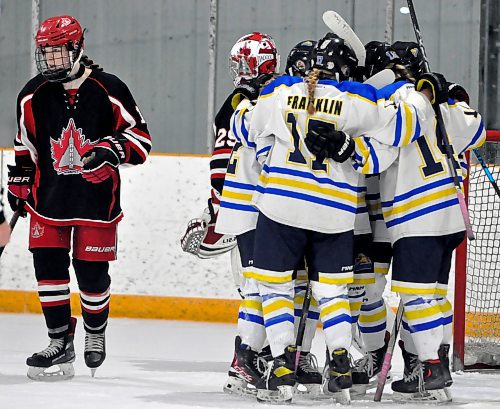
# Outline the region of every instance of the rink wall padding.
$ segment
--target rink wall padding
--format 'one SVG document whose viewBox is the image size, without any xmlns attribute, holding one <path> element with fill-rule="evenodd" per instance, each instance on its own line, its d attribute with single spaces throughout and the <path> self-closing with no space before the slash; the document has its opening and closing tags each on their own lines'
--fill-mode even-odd
<svg viewBox="0 0 500 409">
<path fill-rule="evenodd" d="M 132 317 L 203 320 L 228 322 L 236 320 L 239 295 L 236 289 L 231 271 L 229 254 L 224 254 L 212 259 L 202 260 L 181 250 L 180 241 L 189 220 L 201 216 L 210 196 L 209 155 L 167 154 L 152 154 L 143 165 L 121 170 L 121 202 L 125 217 L 118 225 L 118 248 L 117 260 L 110 263 L 112 302 L 112 312 L 115 316 Z M 0 290 L 11 290 L 2 294 L 1 311 L 39 311 L 36 299 L 37 284 L 34 273 L 32 256 L 28 249 L 29 226 L 28 219 L 20 218 L 0 260 Z M 3 187 L 6 188 L 7 164 L 14 164 L 14 150 L 2 150 L 3 164 Z M 73 293 L 78 294 L 76 278 L 70 266 L 70 288 Z M 10 219 L 12 213 L 4 196 L 6 218 Z M 8 309 L 5 303 L 16 306 Z"/>
<path fill-rule="evenodd" d="M 126 295 L 116 294 L 111 296 L 110 307 L 110 317 L 116 317 L 179 320 L 211 322 L 233 323 L 237 321 L 238 309 L 240 301 L 236 300 L 170 297 Z M 33 313 L 42 314 L 37 292 L 12 290 L 0 290 L 0 312 L 7 313 Z M 71 293 L 71 309 L 73 315 L 81 315 L 80 301 L 78 293 Z"/>
</svg>

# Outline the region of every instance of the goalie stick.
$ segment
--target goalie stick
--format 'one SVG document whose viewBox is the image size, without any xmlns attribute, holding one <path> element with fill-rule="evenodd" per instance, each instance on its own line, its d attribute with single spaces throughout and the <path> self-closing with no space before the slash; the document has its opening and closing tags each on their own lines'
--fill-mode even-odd
<svg viewBox="0 0 500 409">
<path fill-rule="evenodd" d="M 473 241 L 475 238 L 472 228 L 468 211 L 465 201 L 465 197 L 462 191 L 457 171 L 457 162 L 454 157 L 452 146 L 447 135 L 441 111 L 438 105 L 433 107 L 436 115 L 436 132 L 438 139 L 440 139 L 444 148 L 448 164 L 455 188 L 457 197 L 464 222 L 468 239 Z M 425 72 L 430 72 L 430 69 L 418 23 L 414 6 L 412 0 L 407 0 L 407 2 L 416 39 L 422 54 L 423 63 Z"/>
<path fill-rule="evenodd" d="M 330 10 L 324 13 L 322 17 L 324 22 L 333 33 L 337 35 L 344 40 L 351 46 L 357 57 L 359 66 L 364 66 L 366 57 L 366 53 L 365 48 L 359 38 L 352 29 L 342 17 L 334 11 Z"/>
</svg>

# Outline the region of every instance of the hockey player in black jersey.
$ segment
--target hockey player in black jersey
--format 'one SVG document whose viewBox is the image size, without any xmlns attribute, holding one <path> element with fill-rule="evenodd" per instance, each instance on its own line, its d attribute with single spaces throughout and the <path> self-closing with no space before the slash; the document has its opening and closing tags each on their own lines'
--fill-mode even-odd
<svg viewBox="0 0 500 409">
<path fill-rule="evenodd" d="M 9 166 L 9 201 L 11 208 L 22 216 L 30 215 L 29 249 L 32 253 L 40 300 L 50 339 L 50 346 L 27 359 L 29 378 L 37 380 L 60 378 L 67 379 L 73 376 L 71 363 L 74 359 L 73 336 L 76 320 L 71 318 L 69 281 L 70 249 L 72 248 L 72 261 L 78 282 L 84 326 L 86 332 L 84 357 L 93 374 L 105 359 L 105 333 L 109 311 L 110 289 L 109 262 L 116 259 L 116 228 L 123 215 L 120 205 L 120 165 L 138 165 L 145 161 L 151 148 L 151 139 L 145 122 L 127 86 L 117 77 L 101 70 L 85 66 L 81 61 L 84 43 L 84 32 L 76 19 L 71 16 L 51 17 L 43 22 L 36 36 L 36 62 L 40 74 L 30 80 L 19 94 L 17 104 L 18 131 L 15 140 L 15 165 Z M 61 370 L 48 374 L 46 369 L 58 364 Z"/>
</svg>

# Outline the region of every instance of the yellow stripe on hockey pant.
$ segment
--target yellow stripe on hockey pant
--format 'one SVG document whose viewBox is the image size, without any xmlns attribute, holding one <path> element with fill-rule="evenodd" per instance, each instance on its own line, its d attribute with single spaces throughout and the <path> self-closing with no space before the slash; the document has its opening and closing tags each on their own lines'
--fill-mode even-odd
<svg viewBox="0 0 500 409">
<path fill-rule="evenodd" d="M 261 281 L 273 283 L 283 283 L 292 281 L 292 273 L 288 274 L 284 276 L 277 276 L 264 274 L 260 273 L 256 273 L 255 271 L 245 271 L 243 275 L 247 278 L 253 278 L 259 281 Z"/>
<path fill-rule="evenodd" d="M 446 313 L 447 313 L 452 310 L 452 306 L 450 302 L 447 299 L 445 303 L 442 303 L 438 300 L 437 300 L 438 306 L 443 314 Z"/>
<path fill-rule="evenodd" d="M 350 202 L 353 204 L 357 204 L 358 199 L 356 195 L 351 194 L 330 189 L 320 187 L 311 183 L 301 182 L 279 177 L 267 177 L 262 174 L 259 178 L 260 182 L 266 185 L 273 184 L 283 186 L 291 187 L 321 194 L 323 195 L 340 199 Z"/>
<path fill-rule="evenodd" d="M 223 198 L 226 198 L 239 200 L 247 202 L 251 202 L 252 198 L 252 194 L 246 194 L 234 192 L 232 192 L 226 189 L 224 189 L 222 195 Z"/>
<path fill-rule="evenodd" d="M 436 306 L 431 306 L 424 308 L 426 309 L 412 310 L 408 310 L 408 308 L 405 308 L 404 315 L 408 320 L 415 320 L 424 319 L 436 316 L 437 315 L 441 316 L 442 314 L 440 309 L 439 306 L 435 305 Z"/>
<path fill-rule="evenodd" d="M 444 296 L 448 295 L 447 294 L 447 288 L 438 288 L 440 287 L 436 288 L 434 294 Z"/>
<path fill-rule="evenodd" d="M 452 196 L 456 194 L 455 188 L 450 188 L 445 190 L 433 193 L 411 201 L 405 204 L 393 207 L 390 211 L 384 212 L 384 218 L 388 218 L 395 215 L 400 213 L 407 212 L 412 209 L 430 202 L 450 196 Z"/>
<path fill-rule="evenodd" d="M 374 272 L 380 274 L 384 274 L 384 275 L 388 274 L 389 268 L 390 267 L 380 267 L 374 266 Z"/>
<path fill-rule="evenodd" d="M 349 312 L 350 310 L 349 302 L 346 300 L 339 300 L 341 301 L 337 301 L 332 305 L 328 306 L 324 308 L 320 308 L 320 317 L 324 317 L 339 310 L 346 310 L 346 312 Z"/>
<path fill-rule="evenodd" d="M 359 312 L 363 303 L 364 302 L 349 302 L 349 309 L 352 311 L 357 311 Z"/>
<path fill-rule="evenodd" d="M 430 295 L 435 294 L 435 288 L 425 288 L 407 287 L 396 285 L 391 285 L 391 291 L 401 293 L 407 294 L 422 295 Z"/>
<path fill-rule="evenodd" d="M 294 303 L 299 305 L 302 306 L 304 302 L 304 296 L 295 296 L 294 299 Z M 311 297 L 311 305 L 314 306 L 318 306 L 318 304 L 314 297 Z"/>
<path fill-rule="evenodd" d="M 348 284 L 353 283 L 354 277 L 353 279 L 353 275 L 347 276 L 342 276 L 334 279 L 335 275 L 341 275 L 339 274 L 331 274 L 331 277 L 323 276 L 321 274 L 318 281 L 321 283 L 328 284 Z"/>
<path fill-rule="evenodd" d="M 374 284 L 375 282 L 375 277 L 371 276 L 373 277 L 360 278 L 362 277 L 358 278 L 357 277 L 356 273 L 355 275 L 354 273 L 353 284 L 363 284 L 361 285 Z M 374 273 L 370 273 L 368 274 L 372 274 Z"/>
<path fill-rule="evenodd" d="M 387 317 L 385 306 L 382 310 L 377 313 L 373 315 L 365 315 L 361 314 L 359 318 L 359 322 L 364 323 L 373 323 L 381 320 L 386 318 L 386 315 Z"/>
<path fill-rule="evenodd" d="M 246 309 L 247 308 L 262 312 L 262 303 L 258 301 L 250 300 L 243 300 L 241 303 L 241 307 Z"/>
<path fill-rule="evenodd" d="M 263 311 L 264 315 L 267 315 L 278 310 L 283 309 L 285 308 L 293 311 L 294 310 L 294 306 L 292 301 L 290 300 L 285 300 L 281 299 L 276 301 L 275 301 L 268 303 L 270 304 L 263 305 Z"/>
</svg>

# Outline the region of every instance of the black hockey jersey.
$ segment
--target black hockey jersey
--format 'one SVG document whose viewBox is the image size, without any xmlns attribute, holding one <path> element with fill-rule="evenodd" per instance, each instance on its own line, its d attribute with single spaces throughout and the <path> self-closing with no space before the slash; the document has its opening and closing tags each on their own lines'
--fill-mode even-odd
<svg viewBox="0 0 500 409">
<path fill-rule="evenodd" d="M 107 225 L 117 223 L 123 216 L 120 204 L 120 174 L 96 185 L 82 178 L 82 156 L 104 137 L 114 135 L 125 141 L 126 160 L 124 166 L 141 164 L 146 160 L 151 148 L 151 139 L 145 122 L 127 86 L 116 76 L 100 71 L 86 69 L 83 76 L 65 84 L 49 82 L 39 75 L 30 80 L 18 96 L 17 109 L 18 130 L 14 144 L 17 165 L 31 160 L 35 167 L 35 179 L 27 203 L 27 211 L 38 216 L 47 224 L 62 225 Z"/>
<path fill-rule="evenodd" d="M 232 104 L 233 94 L 230 94 L 216 115 L 214 122 L 214 132 L 215 136 L 214 147 L 210 163 L 212 194 L 212 199 L 215 203 L 219 203 L 227 168 L 232 150 L 236 142 L 235 138 L 230 131 L 230 120 L 234 110 Z"/>
</svg>

